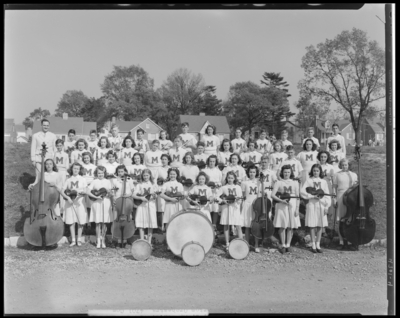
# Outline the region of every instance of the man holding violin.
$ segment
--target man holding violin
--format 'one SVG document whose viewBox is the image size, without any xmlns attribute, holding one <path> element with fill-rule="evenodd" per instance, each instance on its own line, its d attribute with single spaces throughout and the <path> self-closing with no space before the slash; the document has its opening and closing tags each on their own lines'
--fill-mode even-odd
<svg viewBox="0 0 400 318">
<path fill-rule="evenodd" d="M 31 151 L 31 161 L 33 165 L 36 169 L 36 176 L 38 177 L 41 171 L 41 152 L 43 141 L 46 145 L 47 151 L 45 156 L 45 160 L 50 158 L 52 160 L 56 151 L 56 142 L 57 138 L 55 134 L 49 131 L 50 123 L 49 119 L 42 119 L 41 122 L 42 130 L 36 133 L 32 136 Z"/>
</svg>

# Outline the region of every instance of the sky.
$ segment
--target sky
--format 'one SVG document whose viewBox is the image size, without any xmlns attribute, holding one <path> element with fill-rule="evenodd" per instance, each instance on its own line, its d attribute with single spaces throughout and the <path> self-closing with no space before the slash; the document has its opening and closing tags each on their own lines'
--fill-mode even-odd
<svg viewBox="0 0 400 318">
<path fill-rule="evenodd" d="M 100 86 L 106 75 L 112 72 L 114 66 L 140 65 L 154 80 L 156 90 L 170 74 L 179 68 L 186 68 L 196 74 L 202 74 L 207 85 L 215 85 L 218 99 L 226 100 L 230 87 L 238 82 L 250 81 L 259 84 L 265 72 L 279 72 L 289 84 L 289 102 L 293 112 L 299 96 L 297 85 L 304 75 L 300 60 L 305 55 L 307 46 L 316 45 L 354 27 L 366 31 L 371 40 L 376 40 L 381 47 L 385 48 L 384 25 L 376 16 L 385 21 L 384 4 L 367 4 L 359 10 L 176 10 L 172 11 L 158 10 L 77 10 L 55 11 L 51 10 L 5 11 L 5 118 L 12 118 L 19 124 L 36 108 L 47 109 L 53 114 L 62 95 L 69 90 L 81 90 L 86 96 L 99 98 L 102 94 Z"/>
</svg>

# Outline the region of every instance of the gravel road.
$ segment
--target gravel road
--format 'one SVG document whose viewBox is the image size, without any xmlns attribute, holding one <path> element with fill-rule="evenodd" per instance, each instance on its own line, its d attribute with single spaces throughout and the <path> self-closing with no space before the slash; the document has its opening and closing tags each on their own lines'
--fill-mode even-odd
<svg viewBox="0 0 400 318">
<path fill-rule="evenodd" d="M 386 287 L 386 251 L 384 247 L 362 248 L 358 252 L 342 251 L 324 248 L 324 254 L 314 254 L 304 247 L 294 247 L 294 253 L 282 255 L 278 251 L 263 249 L 259 255 L 251 251 L 246 259 L 240 261 L 231 259 L 220 247 L 212 248 L 204 261 L 197 267 L 190 267 L 166 250 L 165 244 L 156 245 L 156 249 L 147 261 L 141 262 L 133 260 L 129 249 L 112 249 L 98 250 L 90 242 L 80 247 L 61 246 L 51 251 L 38 251 L 9 247 L 5 249 L 5 314 L 32 313 L 38 314 L 51 313 L 86 313 L 91 309 L 206 309 L 211 313 L 342 313 L 387 314 Z"/>
</svg>

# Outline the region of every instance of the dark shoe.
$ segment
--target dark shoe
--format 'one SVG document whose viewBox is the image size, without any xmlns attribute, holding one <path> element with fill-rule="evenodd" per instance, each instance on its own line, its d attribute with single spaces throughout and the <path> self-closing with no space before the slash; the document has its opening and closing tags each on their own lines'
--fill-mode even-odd
<svg viewBox="0 0 400 318">
<path fill-rule="evenodd" d="M 283 247 L 278 249 L 281 254 L 285 254 L 286 252 L 286 248 Z"/>
<path fill-rule="evenodd" d="M 346 250 L 347 248 L 348 247 L 342 244 L 340 244 L 337 249 L 340 250 Z"/>
<path fill-rule="evenodd" d="M 286 247 L 286 252 L 291 253 L 293 252 L 293 248 L 291 247 L 287 248 Z"/>
<path fill-rule="evenodd" d="M 312 248 L 311 250 L 313 253 L 317 253 L 317 249 Z"/>
<path fill-rule="evenodd" d="M 316 251 L 319 253 L 323 253 L 323 251 L 322 250 L 317 248 Z"/>
<path fill-rule="evenodd" d="M 353 251 L 358 251 L 358 246 L 350 245 L 348 246 L 348 250 Z"/>
</svg>

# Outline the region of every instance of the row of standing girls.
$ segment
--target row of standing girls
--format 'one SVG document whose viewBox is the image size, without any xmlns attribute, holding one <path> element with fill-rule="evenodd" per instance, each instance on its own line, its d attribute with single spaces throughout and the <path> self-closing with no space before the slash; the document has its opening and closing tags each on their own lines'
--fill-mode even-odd
<svg viewBox="0 0 400 318">
<path fill-rule="evenodd" d="M 251 142 L 247 144 L 248 151 L 234 154 L 231 148 L 232 143 L 225 139 L 220 146 L 222 151 L 218 151 L 217 155 L 207 155 L 202 157 L 202 143 L 198 144 L 198 154 L 194 156 L 186 152 L 182 156 L 172 153 L 172 156 L 168 156 L 161 152 L 160 160 L 161 166 L 154 167 L 154 160 L 151 156 L 151 152 L 156 153 L 162 141 L 153 141 L 152 150 L 143 156 L 133 154 L 132 159 L 126 154 L 135 142 L 129 137 L 125 138 L 122 143 L 123 148 L 119 154 L 107 148 L 108 138 L 102 136 L 93 151 L 97 159 L 97 165 L 93 165 L 92 152 L 87 150 L 89 143 L 82 139 L 75 142 L 76 149 L 70 152 L 70 156 L 75 165 L 69 166 L 69 157 L 63 150 L 62 140 L 57 141 L 57 152 L 54 159 L 53 168 L 47 167 L 52 164 L 46 160 L 46 177 L 52 179 L 60 189 L 74 188 L 82 191 L 83 195 L 72 204 L 70 199 L 61 192 L 64 199 L 60 206 L 59 213 L 64 210 L 64 221 L 68 224 L 78 223 L 78 244 L 79 246 L 82 230 L 82 225 L 89 221 L 96 221 L 97 212 L 100 208 L 96 208 L 98 199 L 92 204 L 89 198 L 91 195 L 84 189 L 92 189 L 97 186 L 98 180 L 104 183 L 115 182 L 105 179 L 106 174 L 114 174 L 118 166 L 117 159 L 128 165 L 123 168 L 124 173 L 140 176 L 143 180 L 147 179 L 154 188 L 152 193 L 153 199 L 151 205 L 156 207 L 149 210 L 158 212 L 164 212 L 163 225 L 168 222 L 173 213 L 188 207 L 188 201 L 179 202 L 174 198 L 170 198 L 165 195 L 165 191 L 156 196 L 157 186 L 151 182 L 160 178 L 169 180 L 165 185 L 169 190 L 178 189 L 185 193 L 200 191 L 199 187 L 208 187 L 207 192 L 216 198 L 221 192 L 230 190 L 225 188 L 218 188 L 225 184 L 229 186 L 236 185 L 237 196 L 241 198 L 242 192 L 250 189 L 244 181 L 254 182 L 250 176 L 256 172 L 252 170 L 245 172 L 240 164 L 242 160 L 255 162 L 258 170 L 258 164 L 266 174 L 269 166 L 273 168 L 269 171 L 271 183 L 273 179 L 280 181 L 284 180 L 283 166 L 290 164 L 291 170 L 290 176 L 300 176 L 304 185 L 308 177 L 309 167 L 319 162 L 324 169 L 324 180 L 329 176 L 331 180 L 337 168 L 329 167 L 328 161 L 329 157 L 342 155 L 336 151 L 340 147 L 340 143 L 334 140 L 329 144 L 330 152 L 315 152 L 316 145 L 311 138 L 305 140 L 303 151 L 295 159 L 293 147 L 287 147 L 287 154 L 283 153 L 284 144 L 280 141 L 274 142 L 273 147 L 275 152 L 261 159 L 257 158 L 253 161 L 251 155 L 257 147 L 257 142 Z M 211 203 L 202 209 L 210 219 L 210 211 L 213 215 L 212 221 L 216 226 L 218 215 L 220 214 L 227 242 L 229 242 L 229 232 L 226 228 L 230 225 L 240 227 L 244 225 L 246 229 L 246 239 L 249 235 L 249 212 L 245 213 L 240 213 L 241 217 L 234 217 L 238 206 L 225 205 L 221 206 L 217 203 Z M 105 247 L 104 240 L 105 233 L 103 224 L 113 220 L 110 209 L 106 207 L 106 212 L 103 212 L 102 221 L 105 213 L 104 222 L 96 222 L 96 228 L 98 235 L 98 245 Z M 180 175 L 196 180 L 197 184 L 192 188 L 185 188 L 175 180 Z M 199 175 L 199 168 L 193 162 L 206 159 L 206 168 L 204 168 L 204 175 Z M 182 138 L 176 138 L 174 141 L 176 153 L 180 152 L 180 147 L 182 143 Z M 140 192 L 144 192 L 140 183 L 136 186 L 132 181 L 131 196 L 135 188 Z M 225 161 L 223 172 L 218 167 L 218 158 Z M 205 185 L 211 180 L 217 185 L 213 190 Z M 176 175 L 174 180 L 173 173 L 167 174 L 170 167 L 180 167 L 174 170 Z M 111 201 L 112 197 L 116 198 L 116 194 L 109 190 L 108 197 Z M 283 231 L 279 230 L 283 245 L 285 243 Z M 276 217 L 274 221 L 275 225 L 280 225 L 280 218 Z M 242 205 L 249 210 L 249 199 Z M 75 239 L 74 226 L 71 226 L 71 234 Z M 59 170 L 59 176 L 55 178 L 54 169 Z M 90 213 L 90 219 L 88 219 L 88 213 L 91 206 L 94 212 Z M 150 168 L 147 172 L 148 176 L 142 173 L 148 168 Z M 71 177 L 66 181 L 67 171 Z M 101 206 L 103 210 L 107 204 L 103 203 Z M 229 153 L 229 160 L 227 154 L 221 156 L 221 153 Z M 121 182 L 117 176 L 115 183 Z M 286 236 L 289 242 L 290 232 Z M 332 163 L 337 165 L 337 158 Z M 258 249 L 258 242 L 256 242 L 256 252 Z M 106 156 L 98 156 L 99 152 Z M 74 169 L 79 171 L 74 175 Z M 143 158 L 147 165 L 143 165 Z M 242 234 L 241 229 L 237 234 Z M 152 221 L 157 219 L 153 216 Z M 284 185 L 282 190 L 286 191 Z M 240 211 L 240 201 L 238 201 L 239 207 Z M 78 178 L 79 174 L 83 178 Z M 120 189 L 121 187 L 113 186 Z"/>
</svg>

